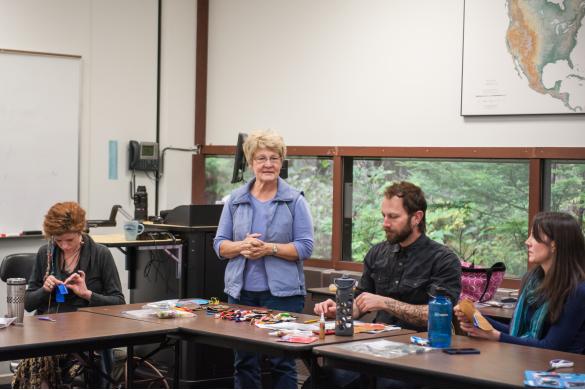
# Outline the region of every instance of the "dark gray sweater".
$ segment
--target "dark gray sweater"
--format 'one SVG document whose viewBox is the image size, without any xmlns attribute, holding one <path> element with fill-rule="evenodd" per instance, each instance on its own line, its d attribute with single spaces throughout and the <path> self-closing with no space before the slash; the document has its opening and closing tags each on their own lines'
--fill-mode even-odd
<svg viewBox="0 0 585 390">
<path fill-rule="evenodd" d="M 29 279 L 25 297 L 25 307 L 28 312 L 36 310 L 38 315 L 49 312 L 53 313 L 57 311 L 62 312 L 76 311 L 79 307 L 124 304 L 125 300 L 122 292 L 120 278 L 112 255 L 107 247 L 96 243 L 88 236 L 84 234 L 83 239 L 84 243 L 82 247 L 78 264 L 75 271 L 81 270 L 85 272 L 87 288 L 92 291 L 90 302 L 77 296 L 71 291 L 65 296 L 65 302 L 57 304 L 55 291 L 51 294 L 43 290 L 44 277 L 47 267 L 47 245 L 42 246 L 38 251 L 36 261 Z M 64 280 L 68 276 L 59 269 L 54 269 L 53 274 L 57 279 Z M 61 250 L 56 245 L 55 259 L 59 258 Z M 49 299 L 51 299 L 50 310 L 49 309 Z"/>
</svg>

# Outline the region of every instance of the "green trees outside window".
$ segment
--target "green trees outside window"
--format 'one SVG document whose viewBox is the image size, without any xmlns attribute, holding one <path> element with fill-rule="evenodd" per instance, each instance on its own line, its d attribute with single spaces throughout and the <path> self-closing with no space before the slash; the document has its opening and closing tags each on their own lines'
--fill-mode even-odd
<svg viewBox="0 0 585 390">
<path fill-rule="evenodd" d="M 240 187 L 243 183 L 230 184 L 234 162 L 234 156 L 206 156 L 205 161 L 205 175 L 206 179 L 205 186 L 205 198 L 207 204 L 211 204 L 220 203 L 224 201 L 234 189 Z M 249 174 L 248 170 L 244 175 L 245 180 L 249 179 Z"/>
<path fill-rule="evenodd" d="M 331 259 L 332 217 L 332 200 L 333 194 L 332 171 L 332 162 L 330 158 L 308 157 L 288 157 L 289 165 L 287 182 L 304 193 L 311 210 L 315 229 L 314 242 L 314 248 L 312 258 L 319 259 Z M 206 184 L 205 193 L 207 203 L 215 203 L 226 199 L 232 190 L 242 185 L 243 183 L 230 184 L 233 165 L 233 156 L 207 156 L 205 160 L 206 170 Z M 245 182 L 251 178 L 251 174 L 249 170 L 244 174 Z"/>
<path fill-rule="evenodd" d="M 546 174 L 545 183 L 545 208 L 554 211 L 563 211 L 575 215 L 585 233 L 583 221 L 585 212 L 585 162 L 578 162 L 555 160 L 551 160 L 546 163 L 545 170 Z"/>
<path fill-rule="evenodd" d="M 384 239 L 380 206 L 384 188 L 393 181 L 405 180 L 413 182 L 424 190 L 429 206 L 427 217 L 427 234 L 432 238 L 452 248 L 461 258 L 486 267 L 500 260 L 507 264 L 507 277 L 520 277 L 526 272 L 527 264 L 524 242 L 528 234 L 529 160 L 499 160 L 363 158 L 344 158 L 349 165 L 353 179 L 344 186 L 346 199 L 343 204 L 350 210 L 343 210 L 344 222 L 343 242 L 349 249 L 344 249 L 344 261 L 361 262 L 370 247 Z M 314 219 L 315 231 L 314 259 L 331 259 L 332 233 L 333 164 L 329 157 L 289 157 L 289 184 L 304 191 Z M 543 204 L 545 209 L 568 212 L 576 216 L 582 226 L 585 215 L 585 161 L 546 160 L 543 173 Z M 207 203 L 214 203 L 226 198 L 231 191 L 243 183 L 230 184 L 234 156 L 206 156 L 206 184 L 205 191 Z M 248 181 L 251 176 L 249 170 L 244 177 Z"/>
<path fill-rule="evenodd" d="M 487 266 L 501 260 L 507 265 L 507 276 L 521 276 L 527 270 L 526 253 L 524 245 L 528 231 L 528 162 L 492 160 L 486 161 L 458 161 L 387 159 L 353 159 L 352 232 L 352 260 L 361 262 L 367 251 L 372 245 L 384 239 L 380 206 L 384 188 L 393 181 L 407 180 L 419 185 L 425 193 L 428 204 L 427 217 L 427 233 L 431 238 L 443 243 L 455 251 L 461 259 Z"/>
</svg>

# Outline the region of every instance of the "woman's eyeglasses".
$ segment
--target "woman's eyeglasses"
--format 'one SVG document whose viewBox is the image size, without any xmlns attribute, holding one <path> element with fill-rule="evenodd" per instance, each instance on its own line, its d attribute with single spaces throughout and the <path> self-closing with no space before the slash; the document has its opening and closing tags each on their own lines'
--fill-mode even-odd
<svg viewBox="0 0 585 390">
<path fill-rule="evenodd" d="M 274 156 L 267 158 L 269 157 L 264 156 L 260 156 L 255 158 L 254 157 L 254 161 L 259 164 L 265 164 L 269 161 L 272 164 L 276 164 L 280 162 L 282 158 Z"/>
</svg>

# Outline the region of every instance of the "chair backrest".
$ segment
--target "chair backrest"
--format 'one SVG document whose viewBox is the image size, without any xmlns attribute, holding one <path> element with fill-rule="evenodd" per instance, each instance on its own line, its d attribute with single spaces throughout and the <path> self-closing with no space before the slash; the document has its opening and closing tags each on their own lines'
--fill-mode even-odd
<svg viewBox="0 0 585 390">
<path fill-rule="evenodd" d="M 8 255 L 2 260 L 0 267 L 0 278 L 4 283 L 10 278 L 23 278 L 27 280 L 27 283 L 36 259 L 36 253 L 21 253 Z"/>
</svg>

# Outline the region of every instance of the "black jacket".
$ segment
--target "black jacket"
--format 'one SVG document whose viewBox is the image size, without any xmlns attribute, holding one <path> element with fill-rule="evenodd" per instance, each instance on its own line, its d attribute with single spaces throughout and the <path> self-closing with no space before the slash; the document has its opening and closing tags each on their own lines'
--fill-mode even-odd
<svg viewBox="0 0 585 390">
<path fill-rule="evenodd" d="M 65 297 L 65 302 L 57 304 L 54 292 L 50 294 L 42 288 L 47 267 L 47 245 L 42 246 L 38 251 L 36 261 L 29 279 L 25 297 L 25 308 L 28 312 L 37 310 L 37 314 L 42 314 L 48 311 L 52 313 L 76 311 L 79 307 L 124 304 L 125 300 L 122 292 L 120 278 L 112 255 L 107 247 L 96 243 L 88 236 L 84 234 L 83 239 L 84 243 L 82 247 L 78 264 L 75 271 L 80 270 L 85 271 L 87 288 L 93 292 L 89 302 L 70 291 Z M 64 276 L 60 274 L 60 270 L 54 270 L 56 277 L 62 281 Z M 60 250 L 56 245 L 55 258 L 60 257 Z M 49 311 L 49 298 L 51 300 Z"/>
</svg>

